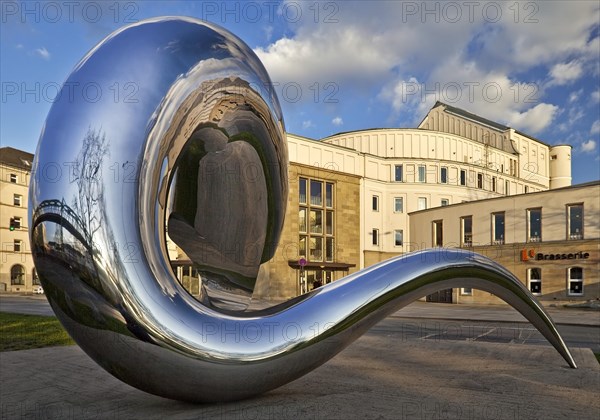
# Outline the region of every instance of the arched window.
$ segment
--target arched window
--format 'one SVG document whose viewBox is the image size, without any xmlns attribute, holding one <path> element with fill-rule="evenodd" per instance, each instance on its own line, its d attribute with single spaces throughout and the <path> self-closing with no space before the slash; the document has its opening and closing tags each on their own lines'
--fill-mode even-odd
<svg viewBox="0 0 600 420">
<path fill-rule="evenodd" d="M 571 267 L 567 269 L 568 284 L 567 285 L 568 289 L 567 290 L 569 296 L 583 296 L 583 267 Z"/>
<path fill-rule="evenodd" d="M 11 267 L 11 285 L 24 285 L 25 281 L 25 270 L 23 266 L 17 264 Z"/>
</svg>

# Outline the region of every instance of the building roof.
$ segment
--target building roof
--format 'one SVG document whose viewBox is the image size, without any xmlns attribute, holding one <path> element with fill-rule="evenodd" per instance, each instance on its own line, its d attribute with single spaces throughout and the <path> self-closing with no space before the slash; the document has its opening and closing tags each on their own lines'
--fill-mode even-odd
<svg viewBox="0 0 600 420">
<path fill-rule="evenodd" d="M 10 147 L 4 147 L 0 149 L 0 164 L 6 165 L 27 171 L 31 171 L 32 164 L 34 156 L 33 154 L 17 149 Z"/>
</svg>

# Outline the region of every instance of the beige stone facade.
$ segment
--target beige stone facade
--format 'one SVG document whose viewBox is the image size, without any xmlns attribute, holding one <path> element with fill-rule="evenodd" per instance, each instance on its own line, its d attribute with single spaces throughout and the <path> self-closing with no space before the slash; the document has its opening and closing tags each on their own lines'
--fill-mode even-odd
<svg viewBox="0 0 600 420">
<path fill-rule="evenodd" d="M 546 304 L 600 299 L 599 265 L 600 261 L 600 181 L 554 190 L 478 201 L 419 211 L 410 214 L 411 238 L 410 246 L 412 250 L 435 247 L 461 247 L 487 256 L 506 267 Z M 487 292 L 455 289 L 452 296 L 453 303 L 502 303 L 499 299 Z"/>
<path fill-rule="evenodd" d="M 19 293 L 32 291 L 33 287 L 39 283 L 31 255 L 28 228 L 28 191 L 33 155 L 13 148 L 6 147 L 0 149 L 0 241 L 2 245 L 0 252 L 0 291 L 15 292 Z"/>
</svg>

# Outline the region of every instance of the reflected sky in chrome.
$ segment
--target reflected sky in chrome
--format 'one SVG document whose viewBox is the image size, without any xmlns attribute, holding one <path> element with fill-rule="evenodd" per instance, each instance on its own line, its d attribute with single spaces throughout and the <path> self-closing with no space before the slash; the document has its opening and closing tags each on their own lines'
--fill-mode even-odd
<svg viewBox="0 0 600 420">
<path fill-rule="evenodd" d="M 281 110 L 264 67 L 247 45 L 224 29 L 194 19 L 165 17 L 147 20 L 116 31 L 88 53 L 75 68 L 63 87 L 100 85 L 104 94 L 92 100 L 72 101 L 74 95 L 62 94 L 52 107 L 40 136 L 30 190 L 30 229 L 33 257 L 47 297 L 62 324 L 86 353 L 113 375 L 142 390 L 170 398 L 201 402 L 233 400 L 256 395 L 289 382 L 327 361 L 385 316 L 427 294 L 447 287 L 471 287 L 489 291 L 504 299 L 530 320 L 574 368 L 574 361 L 549 317 L 518 279 L 487 258 L 459 250 L 431 250 L 396 258 L 366 269 L 277 306 L 257 311 L 247 310 L 260 266 L 272 257 L 281 233 L 288 193 L 287 154 Z M 189 295 L 175 278 L 166 249 L 167 234 L 187 253 L 203 275 L 200 300 Z M 48 171 L 58 168 L 63 172 L 51 178 Z M 120 88 L 134 86 L 125 96 Z M 254 252 L 230 252 L 236 247 Z M 122 93 L 117 98 L 110 86 Z"/>
</svg>

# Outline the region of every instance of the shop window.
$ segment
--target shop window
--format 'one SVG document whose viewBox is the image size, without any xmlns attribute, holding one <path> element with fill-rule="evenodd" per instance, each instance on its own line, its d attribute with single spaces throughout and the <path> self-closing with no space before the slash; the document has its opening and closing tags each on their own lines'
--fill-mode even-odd
<svg viewBox="0 0 600 420">
<path fill-rule="evenodd" d="M 567 220 L 568 240 L 578 240 L 583 239 L 583 204 L 573 204 L 567 206 Z"/>
<path fill-rule="evenodd" d="M 465 216 L 461 218 L 461 247 L 472 247 L 472 216 Z"/>
<path fill-rule="evenodd" d="M 403 165 L 395 165 L 395 181 L 398 182 L 402 182 L 403 180 Z"/>
<path fill-rule="evenodd" d="M 24 285 L 25 283 L 25 270 L 23 266 L 18 264 L 12 266 L 10 271 L 11 275 L 11 285 Z"/>
<path fill-rule="evenodd" d="M 530 268 L 527 270 L 527 274 L 529 289 L 533 295 L 542 295 L 542 281 L 541 268 Z"/>
<path fill-rule="evenodd" d="M 540 242 L 542 239 L 542 208 L 537 208 L 533 209 L 527 209 L 527 242 Z"/>
<path fill-rule="evenodd" d="M 395 197 L 394 200 L 394 212 L 397 213 L 403 213 L 403 197 Z"/>
<path fill-rule="evenodd" d="M 583 296 L 583 268 L 579 267 L 572 267 L 567 269 L 568 273 L 568 296 Z"/>
<path fill-rule="evenodd" d="M 395 246 L 403 246 L 403 230 L 395 230 L 394 233 Z"/>
<path fill-rule="evenodd" d="M 500 212 L 498 213 L 492 213 L 492 245 L 500 245 L 505 243 L 505 212 Z"/>
<path fill-rule="evenodd" d="M 442 219 L 437 221 L 433 221 L 432 225 L 433 231 L 433 246 L 438 247 L 442 247 L 443 245 L 443 223 Z"/>
</svg>

